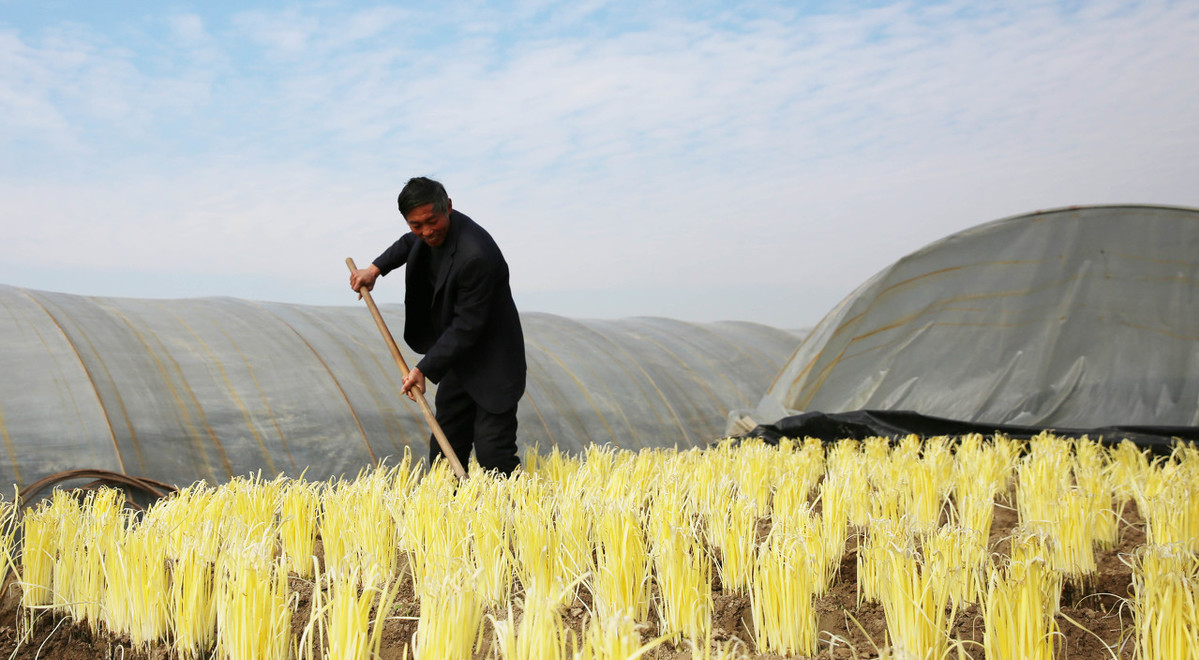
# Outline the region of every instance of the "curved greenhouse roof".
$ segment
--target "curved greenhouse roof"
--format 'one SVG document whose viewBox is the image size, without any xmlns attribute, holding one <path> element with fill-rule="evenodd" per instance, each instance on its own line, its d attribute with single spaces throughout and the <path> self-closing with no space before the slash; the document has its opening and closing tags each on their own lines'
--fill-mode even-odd
<svg viewBox="0 0 1199 660">
<path fill-rule="evenodd" d="M 7 450 L 0 458 L 0 479 L 21 485 L 70 468 L 99 468 L 183 485 L 201 478 L 214 482 L 257 471 L 318 479 L 351 472 L 412 448 L 416 457 L 426 456 L 428 431 L 417 407 L 399 394 L 400 375 L 365 307 L 318 307 L 228 299 L 149 300 L 87 297 L 0 286 L 0 430 Z M 518 411 L 520 445 L 578 451 L 590 443 L 612 443 L 627 448 L 700 445 L 720 436 L 728 409 L 753 404 L 800 340 L 795 334 L 756 324 L 733 322 L 697 324 L 652 317 L 607 321 L 570 319 L 544 314 L 522 314 L 529 367 L 528 389 Z M 403 306 L 380 307 L 394 335 L 402 335 Z M 404 347 L 408 365 L 417 359 Z"/>
<path fill-rule="evenodd" d="M 872 277 L 829 313 L 803 341 L 752 414 L 762 422 L 805 411 L 832 413 L 860 410 L 911 411 L 952 420 L 1058 428 L 1090 428 L 1114 425 L 1199 426 L 1199 209 L 1123 205 L 1058 209 L 1003 219 L 946 237 L 900 260 Z"/>
</svg>

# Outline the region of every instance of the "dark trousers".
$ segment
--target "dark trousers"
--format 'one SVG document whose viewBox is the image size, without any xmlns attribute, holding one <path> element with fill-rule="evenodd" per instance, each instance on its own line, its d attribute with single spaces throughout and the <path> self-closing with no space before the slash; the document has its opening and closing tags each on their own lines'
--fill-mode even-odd
<svg viewBox="0 0 1199 660">
<path fill-rule="evenodd" d="M 520 463 L 517 453 L 516 435 L 517 425 L 517 406 L 498 414 L 492 413 L 479 406 L 462 387 L 458 378 L 451 371 L 438 384 L 435 400 L 435 416 L 462 466 L 468 469 L 470 453 L 473 445 L 478 463 L 485 470 L 495 470 L 509 476 Z M 435 438 L 430 435 L 429 463 L 444 455 Z"/>
</svg>

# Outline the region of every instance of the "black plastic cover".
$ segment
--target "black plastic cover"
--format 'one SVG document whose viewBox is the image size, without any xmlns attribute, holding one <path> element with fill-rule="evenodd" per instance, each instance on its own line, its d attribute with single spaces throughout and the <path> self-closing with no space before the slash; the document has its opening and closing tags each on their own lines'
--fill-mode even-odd
<svg viewBox="0 0 1199 660">
<path fill-rule="evenodd" d="M 816 438 L 828 442 L 843 439 L 864 439 L 872 437 L 898 438 L 913 434 L 923 437 L 981 434 L 988 436 L 1000 433 L 1016 439 L 1029 439 L 1047 430 L 1061 437 L 1080 437 L 1084 435 L 1104 444 L 1115 445 L 1126 439 L 1156 455 L 1168 455 L 1178 441 L 1189 442 L 1199 441 L 1199 427 L 1175 426 L 1110 426 L 1094 428 L 1049 428 L 1008 424 L 992 424 L 962 421 L 925 415 L 911 411 L 858 410 L 838 413 L 808 412 L 783 418 L 771 424 L 759 425 L 743 437 L 761 437 L 774 444 L 781 438 Z"/>
</svg>

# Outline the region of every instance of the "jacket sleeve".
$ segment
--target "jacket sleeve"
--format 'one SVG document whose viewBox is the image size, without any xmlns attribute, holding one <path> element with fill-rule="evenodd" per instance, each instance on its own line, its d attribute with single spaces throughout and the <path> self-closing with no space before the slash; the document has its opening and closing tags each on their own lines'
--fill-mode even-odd
<svg viewBox="0 0 1199 660">
<path fill-rule="evenodd" d="M 405 264 L 414 244 L 418 239 L 415 234 L 410 232 L 403 235 L 372 262 L 380 270 L 380 274 L 385 276 L 393 270 Z"/>
<path fill-rule="evenodd" d="M 421 372 L 436 384 L 460 358 L 480 341 L 494 305 L 494 299 L 498 285 L 506 276 L 506 265 L 502 262 L 475 257 L 463 265 L 457 280 L 457 291 L 451 323 L 417 365 Z"/>
</svg>

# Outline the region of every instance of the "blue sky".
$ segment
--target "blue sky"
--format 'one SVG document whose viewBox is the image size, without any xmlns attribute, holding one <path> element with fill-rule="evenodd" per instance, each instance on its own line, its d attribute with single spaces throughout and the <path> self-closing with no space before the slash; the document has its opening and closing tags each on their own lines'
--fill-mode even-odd
<svg viewBox="0 0 1199 660">
<path fill-rule="evenodd" d="M 985 221 L 1057 206 L 1109 203 L 1199 204 L 1199 2 L 956 2 L 784 3 L 551 2 L 374 4 L 363 2 L 0 2 L 0 284 L 89 295 L 161 298 L 219 296 L 313 304 L 358 304 L 348 289 L 345 256 L 366 264 L 403 231 L 394 198 L 409 176 L 428 175 L 444 181 L 457 207 L 490 229 L 507 255 L 520 309 L 597 318 L 654 315 L 701 321 L 737 319 L 795 328 L 809 326 L 870 275 L 924 244 Z M 375 291 L 379 302 L 402 301 L 402 280 L 390 276 Z"/>
</svg>

